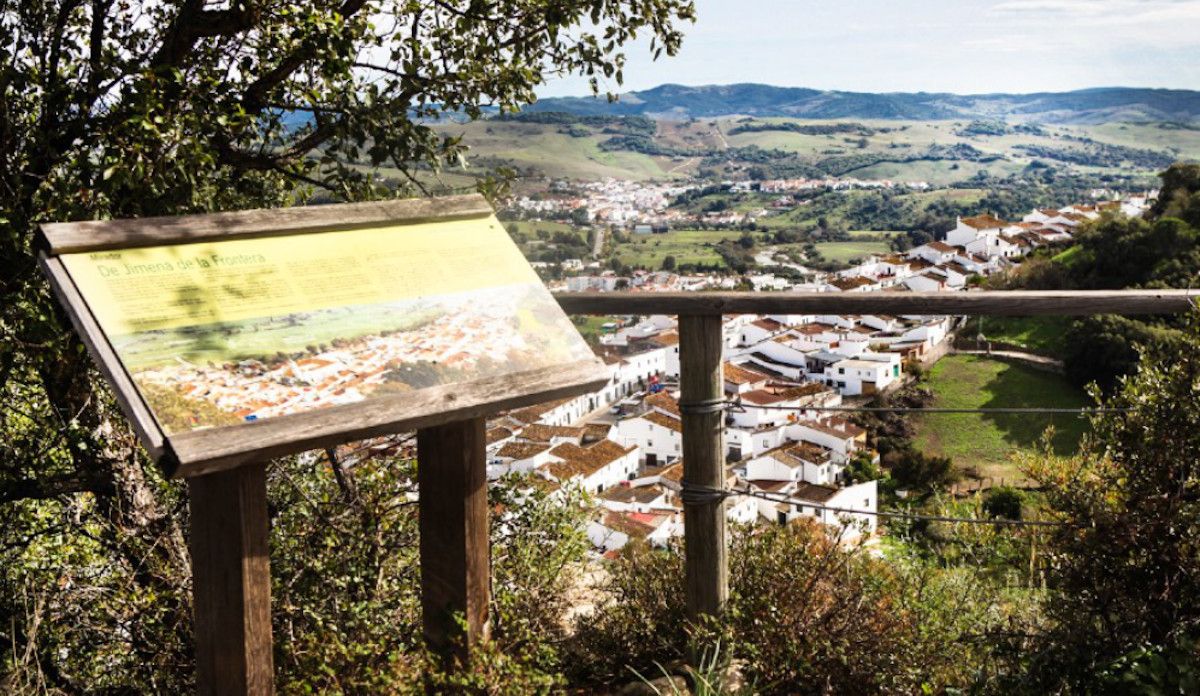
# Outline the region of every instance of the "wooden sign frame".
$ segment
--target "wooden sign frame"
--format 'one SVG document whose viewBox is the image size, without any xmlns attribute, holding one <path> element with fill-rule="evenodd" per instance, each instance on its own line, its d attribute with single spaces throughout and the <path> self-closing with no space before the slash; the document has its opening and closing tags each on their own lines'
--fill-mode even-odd
<svg viewBox="0 0 1200 696">
<path fill-rule="evenodd" d="M 272 458 L 370 437 L 441 425 L 596 390 L 608 381 L 608 373 L 598 358 L 501 376 L 427 388 L 230 426 L 167 434 L 159 424 L 61 258 L 62 254 L 117 250 L 190 243 L 371 228 L 386 225 L 450 221 L 492 216 L 493 210 L 482 196 L 476 194 L 432 199 L 417 199 L 127 220 L 43 224 L 37 241 L 40 262 L 57 296 L 116 395 L 122 409 L 150 454 L 170 477 L 190 477 L 220 471 Z"/>
<path fill-rule="evenodd" d="M 198 694 L 268 696 L 273 692 L 266 460 L 314 448 L 416 429 L 423 631 L 428 647 L 465 665 L 467 653 L 489 634 L 490 553 L 488 541 L 485 416 L 603 387 L 610 373 L 580 340 L 555 352 L 574 361 L 507 373 L 496 364 L 481 377 L 426 387 L 401 380 L 410 390 L 394 393 L 359 395 L 363 400 L 280 412 L 252 422 L 226 423 L 215 417 L 206 429 L 164 429 L 79 285 L 105 277 L 96 266 L 72 266 L 78 257 L 62 255 L 304 234 L 355 232 L 307 245 L 307 251 L 360 242 L 374 228 L 396 232 L 397 225 L 474 220 L 463 237 L 485 245 L 491 234 L 505 234 L 493 217 L 494 232 L 477 224 L 494 214 L 482 195 L 98 222 L 43 224 L 36 242 L 39 261 L 70 320 L 113 389 L 124 414 L 166 475 L 188 478 Z M 497 267 L 478 270 L 473 282 L 506 276 L 517 268 L 528 278 L 511 287 L 541 288 L 516 248 L 497 250 Z M 151 331 L 210 323 L 177 323 L 165 313 L 148 322 Z M 190 273 L 194 263 L 186 254 L 174 262 L 161 260 L 167 271 Z M 431 279 L 414 269 L 416 278 L 391 286 L 409 293 Z M 179 296 L 184 308 L 205 311 L 203 294 Z M 472 283 L 446 283 L 452 295 L 479 291 Z M 250 285 L 236 287 L 235 296 L 261 300 Z M 424 230 L 423 244 L 440 252 L 440 241 Z M 105 314 L 108 327 L 132 325 Z M 201 415 L 189 411 L 187 425 L 197 425 Z M 242 316 L 270 306 L 241 307 Z M 546 300 L 557 314 L 561 309 L 546 292 Z M 289 379 L 305 374 L 289 365 Z M 140 323 L 126 338 L 144 333 Z M 526 355 L 537 350 L 517 341 Z"/>
</svg>

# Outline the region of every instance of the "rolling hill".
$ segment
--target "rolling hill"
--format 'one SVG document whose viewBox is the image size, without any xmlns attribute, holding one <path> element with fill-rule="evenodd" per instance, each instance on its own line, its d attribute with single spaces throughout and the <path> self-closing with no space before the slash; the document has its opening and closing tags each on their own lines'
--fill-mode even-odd
<svg viewBox="0 0 1200 696">
<path fill-rule="evenodd" d="M 747 83 L 693 87 L 673 84 L 622 94 L 617 102 L 609 102 L 602 97 L 567 97 L 543 99 L 525 108 L 530 112 L 563 112 L 582 115 L 639 115 L 671 119 L 704 118 L 738 115 L 811 119 L 840 119 L 849 118 L 905 120 L 989 119 L 1047 123 L 1092 124 L 1115 122 L 1173 122 L 1200 125 L 1200 95 L 1199 91 L 1116 87 L 1056 93 L 959 95 L 946 93 L 868 93 L 820 90 Z"/>
</svg>

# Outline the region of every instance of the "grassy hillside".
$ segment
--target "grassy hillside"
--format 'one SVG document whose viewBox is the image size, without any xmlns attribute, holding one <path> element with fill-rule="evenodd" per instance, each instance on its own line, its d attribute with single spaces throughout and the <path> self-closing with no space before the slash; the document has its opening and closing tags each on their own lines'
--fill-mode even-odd
<svg viewBox="0 0 1200 696">
<path fill-rule="evenodd" d="M 982 476 L 1015 480 L 1022 476 L 1011 460 L 1015 452 L 1035 450 L 1048 426 L 1053 426 L 1052 451 L 1064 455 L 1073 453 L 1087 427 L 1086 421 L 1075 415 L 1030 414 L 922 414 L 917 420 L 916 446 L 927 453 L 948 456 L 959 466 L 976 468 Z M 975 356 L 951 355 L 940 360 L 930 372 L 927 385 L 935 395 L 934 407 L 957 408 L 1005 407 L 1052 407 L 1075 408 L 1087 405 L 1086 396 L 1060 376 L 1023 366 Z"/>
<path fill-rule="evenodd" d="M 886 242 L 876 241 L 850 241 L 848 242 L 833 242 L 817 243 L 816 248 L 824 260 L 833 262 L 849 264 L 852 260 L 864 258 L 871 255 L 886 254 L 891 250 Z"/>
<path fill-rule="evenodd" d="M 630 235 L 628 242 L 612 244 L 613 255 L 623 263 L 635 267 L 639 266 L 651 269 L 661 268 L 663 259 L 669 255 L 674 257 L 677 265 L 690 264 L 722 264 L 722 257 L 713 249 L 714 245 L 725 239 L 735 240 L 740 236 L 738 232 L 725 230 L 672 230 L 665 234 Z"/>
<path fill-rule="evenodd" d="M 834 176 L 928 182 L 937 186 L 966 181 L 982 172 L 999 177 L 1022 172 L 1032 164 L 1068 171 L 1127 176 L 1150 176 L 1174 159 L 1200 159 L 1200 129 L 1159 123 L 1105 123 L 1097 125 L 1019 125 L 965 120 L 921 121 L 725 117 L 721 118 L 654 122 L 654 135 L 631 135 L 620 128 L 596 123 L 589 125 L 496 120 L 436 126 L 445 135 L 460 135 L 471 148 L 468 171 L 506 164 L 524 175 L 594 179 L 609 177 L 636 180 L 667 180 L 706 172 L 740 179 L 755 172 L 769 176 Z"/>
<path fill-rule="evenodd" d="M 1064 92 L 1023 94 L 869 93 L 776 86 L 752 83 L 693 86 L 669 84 L 627 94 L 614 103 L 597 97 L 572 97 L 547 99 L 528 107 L 537 111 L 565 111 L 578 114 L 670 114 L 682 118 L 707 118 L 737 114 L 821 118 L 948 119 L 1005 118 L 1050 122 L 1100 123 L 1114 120 L 1194 122 L 1200 118 L 1200 91 L 1109 87 Z"/>
<path fill-rule="evenodd" d="M 1065 354 L 1065 336 L 1072 318 L 1059 316 L 1032 316 L 1030 317 L 980 317 L 973 320 L 966 334 L 973 336 L 981 330 L 988 340 L 999 341 L 1024 348 L 1034 353 L 1056 357 Z"/>
</svg>

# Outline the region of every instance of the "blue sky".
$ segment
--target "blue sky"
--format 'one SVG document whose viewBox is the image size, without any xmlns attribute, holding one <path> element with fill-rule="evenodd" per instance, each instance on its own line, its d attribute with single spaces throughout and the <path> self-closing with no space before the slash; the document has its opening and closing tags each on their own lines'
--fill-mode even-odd
<svg viewBox="0 0 1200 696">
<path fill-rule="evenodd" d="M 697 0 L 697 24 L 684 27 L 686 38 L 678 56 L 651 62 L 645 44 L 628 46 L 624 86 L 601 85 L 615 91 L 639 90 L 669 82 L 693 85 L 748 82 L 858 91 L 944 91 L 960 93 L 1057 91 L 1099 86 L 1134 86 L 1200 89 L 1200 0 Z M 587 82 L 579 78 L 555 79 L 539 92 L 543 97 L 587 94 Z"/>
</svg>

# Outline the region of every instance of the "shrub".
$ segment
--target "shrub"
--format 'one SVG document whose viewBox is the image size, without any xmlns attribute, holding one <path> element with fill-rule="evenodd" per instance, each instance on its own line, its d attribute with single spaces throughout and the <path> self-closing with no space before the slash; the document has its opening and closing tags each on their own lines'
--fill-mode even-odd
<svg viewBox="0 0 1200 696">
<path fill-rule="evenodd" d="M 1013 520 L 1021 519 L 1024 500 L 1024 495 L 1018 490 L 1009 486 L 1004 486 L 989 489 L 984 495 L 982 504 L 983 512 L 991 518 L 1001 518 Z"/>
<path fill-rule="evenodd" d="M 682 555 L 675 550 L 661 551 L 638 542 L 631 542 L 608 568 L 610 576 L 605 588 L 612 600 L 576 622 L 577 631 L 566 666 L 573 678 L 602 683 L 629 681 L 631 668 L 645 674 L 655 669 L 655 662 L 665 664 L 682 657 L 687 638 Z"/>
<path fill-rule="evenodd" d="M 910 447 L 888 453 L 883 459 L 885 465 L 889 467 L 891 476 L 900 487 L 914 490 L 929 491 L 951 484 L 960 479 L 960 474 L 954 467 L 949 457 L 927 455 Z"/>
<path fill-rule="evenodd" d="M 842 548 L 815 522 L 801 520 L 785 526 L 769 525 L 735 530 L 730 551 L 730 599 L 726 615 L 717 626 L 723 651 L 741 664 L 742 677 L 754 686 L 753 693 L 772 694 L 818 693 L 861 694 L 939 692 L 954 684 L 965 685 L 973 681 L 983 655 L 974 642 L 960 640 L 964 633 L 984 630 L 985 613 L 974 609 L 988 606 L 978 585 L 958 573 L 946 573 L 902 556 L 882 562 L 858 548 Z M 615 598 L 590 617 L 580 619 L 576 645 L 568 661 L 579 679 L 591 678 L 602 683 L 630 682 L 631 668 L 642 674 L 659 673 L 655 663 L 668 665 L 683 657 L 681 648 L 697 630 L 686 622 L 683 600 L 683 564 L 679 549 L 653 550 L 639 544 L 628 547 L 614 566 L 609 586 Z"/>
</svg>

